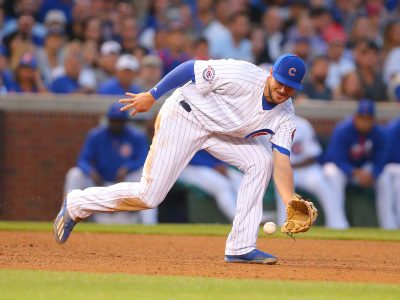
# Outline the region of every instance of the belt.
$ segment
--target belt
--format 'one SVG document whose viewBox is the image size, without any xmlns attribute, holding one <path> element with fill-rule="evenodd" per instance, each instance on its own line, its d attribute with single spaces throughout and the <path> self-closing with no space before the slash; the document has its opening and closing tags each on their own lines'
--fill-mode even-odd
<svg viewBox="0 0 400 300">
<path fill-rule="evenodd" d="M 179 103 L 187 112 L 191 112 L 192 109 L 191 108 L 189 104 L 184 100 L 180 101 Z"/>
</svg>

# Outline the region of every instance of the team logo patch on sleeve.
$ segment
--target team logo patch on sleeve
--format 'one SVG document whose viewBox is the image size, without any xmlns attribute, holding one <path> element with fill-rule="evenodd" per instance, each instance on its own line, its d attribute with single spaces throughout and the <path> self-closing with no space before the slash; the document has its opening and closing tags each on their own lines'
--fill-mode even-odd
<svg viewBox="0 0 400 300">
<path fill-rule="evenodd" d="M 203 75 L 204 80 L 210 83 L 211 83 L 215 76 L 215 71 L 210 65 L 204 70 L 202 75 Z"/>
</svg>

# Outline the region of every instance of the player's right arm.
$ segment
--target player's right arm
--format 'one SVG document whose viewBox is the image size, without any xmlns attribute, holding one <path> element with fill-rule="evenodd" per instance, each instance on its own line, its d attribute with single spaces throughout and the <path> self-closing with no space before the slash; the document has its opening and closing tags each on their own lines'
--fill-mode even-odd
<svg viewBox="0 0 400 300">
<path fill-rule="evenodd" d="M 290 161 L 289 155 L 282 153 L 276 149 L 273 149 L 273 162 L 274 166 L 273 171 L 273 176 L 275 184 L 281 198 L 286 206 L 292 198 L 294 193 L 294 186 L 293 173 Z"/>
</svg>

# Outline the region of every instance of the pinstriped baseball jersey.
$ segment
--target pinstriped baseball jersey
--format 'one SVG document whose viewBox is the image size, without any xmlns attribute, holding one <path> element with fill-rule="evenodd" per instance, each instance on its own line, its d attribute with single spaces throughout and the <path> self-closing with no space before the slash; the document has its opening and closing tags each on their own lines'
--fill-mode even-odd
<svg viewBox="0 0 400 300">
<path fill-rule="evenodd" d="M 248 62 L 232 60 L 210 60 L 206 61 L 196 60 L 195 65 L 195 83 L 189 83 L 179 89 L 182 94 L 190 104 L 196 117 L 205 128 L 216 133 L 221 133 L 236 137 L 249 138 L 257 135 L 266 134 L 271 134 L 271 142 L 290 151 L 293 133 L 295 128 L 294 123 L 294 110 L 291 99 L 275 106 L 268 105 L 263 97 L 264 88 L 269 74 L 264 70 Z"/>
</svg>

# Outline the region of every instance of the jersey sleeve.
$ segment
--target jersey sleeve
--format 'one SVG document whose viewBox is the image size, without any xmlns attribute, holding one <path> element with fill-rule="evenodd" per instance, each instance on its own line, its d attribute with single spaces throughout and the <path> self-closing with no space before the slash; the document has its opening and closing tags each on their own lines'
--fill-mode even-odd
<svg viewBox="0 0 400 300">
<path fill-rule="evenodd" d="M 229 91 L 229 87 L 232 85 L 234 77 L 235 69 L 235 62 L 231 62 L 228 60 L 196 60 L 194 66 L 195 80 L 196 88 L 201 94 L 205 95 L 213 91 L 219 93 L 225 93 Z"/>
<path fill-rule="evenodd" d="M 277 150 L 282 153 L 287 155 L 290 156 L 290 154 L 293 138 L 295 133 L 295 129 L 294 114 L 290 113 L 288 117 L 281 121 L 277 130 L 270 140 L 272 144 L 272 148 Z"/>
</svg>

